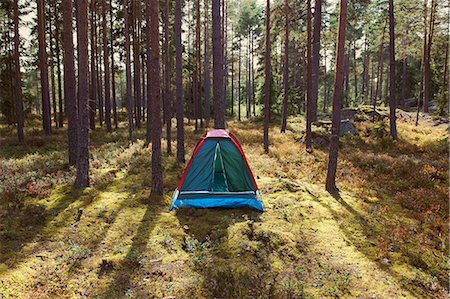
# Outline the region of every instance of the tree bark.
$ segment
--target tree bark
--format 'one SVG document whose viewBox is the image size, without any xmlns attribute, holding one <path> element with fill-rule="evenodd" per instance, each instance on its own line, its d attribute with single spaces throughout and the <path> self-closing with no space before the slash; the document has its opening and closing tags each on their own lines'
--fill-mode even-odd
<svg viewBox="0 0 450 299">
<path fill-rule="evenodd" d="M 284 53 L 284 57 L 283 80 L 283 88 L 284 92 L 283 96 L 282 115 L 281 133 L 285 133 L 287 123 L 288 97 L 288 92 L 289 80 L 288 76 L 289 74 L 288 69 L 289 67 L 288 63 L 289 49 L 289 7 L 288 0 L 284 0 L 285 20 L 285 30 Z"/>
<path fill-rule="evenodd" d="M 182 16 L 182 0 L 176 0 L 175 7 L 175 24 L 174 22 L 176 60 L 175 59 L 176 67 L 176 107 L 177 129 L 177 159 L 180 164 L 185 162 L 184 134 L 184 105 L 183 94 L 182 65 L 182 42 L 181 38 Z"/>
<path fill-rule="evenodd" d="M 264 103 L 264 150 L 267 154 L 269 150 L 269 133 L 270 111 L 270 104 L 271 82 L 271 55 L 270 32 L 270 0 L 266 0 L 265 36 L 265 70 Z"/>
<path fill-rule="evenodd" d="M 43 127 L 45 135 L 51 135 L 52 131 L 51 124 L 51 119 L 50 96 L 49 89 L 48 72 L 47 55 L 46 48 L 45 25 L 45 7 L 44 0 L 37 0 L 37 14 L 38 36 L 39 52 L 39 63 L 41 86 L 42 112 L 43 122 Z"/>
<path fill-rule="evenodd" d="M 338 25 L 338 33 L 337 42 L 335 76 L 333 103 L 332 128 L 329 152 L 328 164 L 326 182 L 326 190 L 331 193 L 335 193 L 338 192 L 335 182 L 338 158 L 340 125 L 341 117 L 341 103 L 344 73 L 345 45 L 347 18 L 347 0 L 340 0 L 340 9 Z"/>
<path fill-rule="evenodd" d="M 58 19 L 57 18 L 55 29 L 56 41 L 55 45 L 56 49 L 57 74 L 58 90 L 58 104 L 59 108 L 58 121 L 60 127 L 63 127 L 64 121 L 64 110 L 63 106 L 62 85 L 61 71 L 60 50 L 60 39 L 61 37 Z M 56 0 L 55 2 L 55 12 L 57 9 Z"/>
<path fill-rule="evenodd" d="M 167 152 L 169 155 L 172 153 L 171 144 L 171 122 L 172 118 L 171 105 L 171 70 L 170 59 L 169 36 L 169 10 L 170 12 L 169 5 L 169 0 L 165 0 L 165 11 L 164 15 L 165 19 L 164 24 L 164 49 L 165 47 L 164 53 L 165 53 L 164 57 L 165 73 L 165 98 L 164 98 L 166 109 L 165 118 L 166 116 L 166 130 Z"/>
<path fill-rule="evenodd" d="M 125 46 L 125 53 L 126 59 L 125 63 L 126 69 L 126 102 L 128 118 L 128 125 L 129 139 L 133 141 L 133 137 L 132 133 L 134 128 L 133 115 L 134 108 L 133 107 L 132 93 L 131 70 L 130 45 L 129 19 L 128 4 L 128 0 L 124 0 L 123 4 L 124 24 Z M 147 143 L 149 140 L 149 129 L 150 125 L 147 121 Z"/>
<path fill-rule="evenodd" d="M 403 59 L 402 66 L 402 85 L 401 98 L 399 102 L 400 107 L 401 106 L 404 104 L 404 100 L 406 99 L 407 95 L 406 87 L 407 83 L 407 70 L 408 56 L 407 56 Z"/>
<path fill-rule="evenodd" d="M 389 53 L 390 63 L 389 68 L 390 66 L 390 78 L 389 82 L 390 84 L 389 89 L 390 93 L 389 97 L 390 117 L 390 134 L 392 139 L 397 140 L 396 114 L 396 108 L 397 104 L 396 101 L 396 97 L 395 66 L 395 36 L 394 32 L 395 28 L 394 21 L 394 0 L 389 0 L 389 24 L 390 42 Z"/>
<path fill-rule="evenodd" d="M 147 23 L 150 28 L 149 32 L 151 36 L 146 36 L 150 42 L 150 49 L 147 62 L 149 70 L 148 74 L 150 78 L 151 86 L 148 102 L 151 103 L 152 109 L 152 184 L 151 195 L 162 196 L 163 194 L 163 176 L 161 150 L 161 132 L 160 93 L 160 56 L 159 33 L 159 0 L 146 0 Z"/>
<path fill-rule="evenodd" d="M 19 25 L 19 13 L 18 0 L 13 0 L 14 36 L 14 64 L 15 68 L 14 81 L 14 92 L 15 104 L 14 108 L 16 117 L 17 127 L 17 134 L 19 143 L 23 143 L 25 138 L 24 135 L 24 124 L 23 109 L 22 90 L 22 86 L 20 64 L 20 48 Z"/>
<path fill-rule="evenodd" d="M 96 5 L 96 0 L 91 0 L 90 22 L 91 26 L 90 30 L 91 46 L 91 71 L 90 76 L 91 74 L 90 91 L 90 126 L 91 130 L 95 130 L 96 103 L 97 104 L 97 55 L 96 27 L 95 17 Z"/>
<path fill-rule="evenodd" d="M 238 60 L 238 95 L 237 99 L 238 113 L 238 121 L 241 121 L 241 38 L 239 41 Z M 271 0 L 267 0 L 269 1 Z"/>
<path fill-rule="evenodd" d="M 116 98 L 116 93 L 115 74 L 115 69 L 114 50 L 114 46 L 113 42 L 114 38 L 113 33 L 113 24 L 114 26 L 113 17 L 113 11 L 112 0 L 110 0 L 109 4 L 110 14 L 110 34 L 111 66 L 111 80 L 112 98 L 113 120 L 115 129 L 119 128 L 118 127 L 117 105 Z"/>
<path fill-rule="evenodd" d="M 312 102 L 312 66 L 311 47 L 311 43 L 312 39 L 311 34 L 311 0 L 307 0 L 307 60 L 307 77 L 306 84 L 307 86 L 306 90 L 307 96 L 306 127 L 306 136 L 305 143 L 308 150 L 312 148 L 312 125 L 314 113 L 314 105 Z"/>
<path fill-rule="evenodd" d="M 108 133 L 112 131 L 111 116 L 111 112 L 110 81 L 110 72 L 109 57 L 110 55 L 109 50 L 109 46 L 107 34 L 108 34 L 107 21 L 107 13 L 106 0 L 102 0 L 102 16 L 103 38 L 103 47 L 104 77 L 105 99 L 105 121 Z"/>
<path fill-rule="evenodd" d="M 432 42 L 434 31 L 435 19 L 435 15 L 437 4 L 436 0 L 432 0 L 431 5 L 428 34 L 426 54 L 424 68 L 424 85 L 423 83 L 424 91 L 424 112 L 429 112 L 430 90 L 431 92 L 430 79 L 430 68 L 431 52 Z"/>
<path fill-rule="evenodd" d="M 49 33 L 49 56 L 50 54 L 49 61 L 50 72 L 51 94 L 51 99 L 53 111 L 53 117 L 55 125 L 55 128 L 59 128 L 57 111 L 56 90 L 55 74 L 54 59 L 54 55 L 53 42 L 54 34 L 52 26 L 53 26 L 53 13 L 50 5 L 48 9 L 49 17 L 49 27 L 48 25 Z"/>
<path fill-rule="evenodd" d="M 200 88 L 199 79 L 200 57 L 200 0 L 196 0 L 195 4 L 196 8 L 196 12 L 195 43 L 195 59 L 193 77 L 193 110 L 193 114 L 195 121 L 195 131 L 199 130 L 198 129 L 199 108 Z"/>
<path fill-rule="evenodd" d="M 141 78 L 140 71 L 141 73 L 140 50 L 140 20 L 139 22 L 141 12 L 140 1 L 132 1 L 132 12 L 133 18 L 132 25 L 133 47 L 133 66 L 134 98 L 135 104 L 133 111 L 135 111 L 135 123 L 137 128 L 141 127 L 142 114 L 141 113 L 141 89 L 140 82 Z"/>
<path fill-rule="evenodd" d="M 78 102 L 79 106 L 78 119 L 78 156 L 76 166 L 77 170 L 75 184 L 75 188 L 83 188 L 89 186 L 89 94 L 88 90 L 89 84 L 89 75 L 88 34 L 88 4 L 87 0 L 77 0 L 77 36 L 78 58 Z"/>
<path fill-rule="evenodd" d="M 213 78 L 214 100 L 214 112 L 215 116 L 214 123 L 215 129 L 225 129 L 225 100 L 223 92 L 223 54 L 221 45 L 222 37 L 221 39 L 220 10 L 220 0 L 212 0 L 212 23 L 213 59 Z"/>
<path fill-rule="evenodd" d="M 208 4 L 209 0 L 205 0 L 204 5 L 205 14 L 204 29 L 204 96 L 205 102 L 204 117 L 206 121 L 206 126 L 208 127 L 210 119 L 211 86 L 210 69 L 210 61 L 209 40 L 210 36 L 209 34 L 208 23 L 209 19 L 208 17 L 209 11 Z"/>
<path fill-rule="evenodd" d="M 78 108 L 76 94 L 76 83 L 74 59 L 73 31 L 72 18 L 72 0 L 63 0 L 61 7 L 63 19 L 63 49 L 64 81 L 64 98 L 66 107 L 66 111 L 68 123 L 68 159 L 70 165 L 75 165 L 77 160 L 78 138 Z"/>
<path fill-rule="evenodd" d="M 320 54 L 320 50 L 321 46 L 320 42 L 321 22 L 321 18 L 322 0 L 315 0 L 313 37 L 312 56 L 311 60 L 312 64 L 311 69 L 311 87 L 312 117 L 312 121 L 317 121 L 318 101 L 319 78 Z"/>
</svg>

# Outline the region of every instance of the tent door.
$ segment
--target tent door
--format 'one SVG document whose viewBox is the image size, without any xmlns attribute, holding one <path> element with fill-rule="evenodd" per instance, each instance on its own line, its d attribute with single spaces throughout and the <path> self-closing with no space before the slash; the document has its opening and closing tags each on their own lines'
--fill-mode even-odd
<svg viewBox="0 0 450 299">
<path fill-rule="evenodd" d="M 214 157 L 213 168 L 213 178 L 211 191 L 216 192 L 229 192 L 227 180 L 223 161 L 222 154 L 219 142 L 216 145 Z"/>
</svg>

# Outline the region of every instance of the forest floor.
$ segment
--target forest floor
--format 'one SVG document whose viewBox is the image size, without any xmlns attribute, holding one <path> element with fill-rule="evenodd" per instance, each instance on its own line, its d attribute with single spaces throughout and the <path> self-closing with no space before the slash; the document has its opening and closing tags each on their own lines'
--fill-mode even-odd
<svg viewBox="0 0 450 299">
<path fill-rule="evenodd" d="M 72 188 L 75 170 L 67 164 L 66 129 L 55 129 L 52 137 L 44 137 L 37 121 L 28 123 L 27 140 L 25 145 L 17 145 L 14 128 L 0 124 L 0 298 L 163 298 L 307 298 L 330 297 L 387 298 L 448 298 L 448 194 L 448 125 L 423 122 L 417 127 L 411 122 L 400 119 L 398 123 L 399 141 L 393 141 L 387 136 L 388 123 L 365 121 L 355 123 L 357 134 L 342 137 L 337 183 L 341 194 L 333 197 L 324 191 L 328 146 L 322 142 L 308 154 L 302 142 L 304 132 L 303 117 L 289 118 L 287 132 L 280 135 L 278 123 L 270 129 L 271 148 L 268 155 L 262 151 L 262 123 L 257 121 L 228 121 L 228 127 L 239 139 L 261 190 L 265 213 L 236 209 L 192 210 L 168 211 L 173 193 L 185 167 L 177 164 L 173 155 L 164 155 L 164 198 L 150 198 L 151 148 L 144 147 L 144 129 L 137 131 L 137 141 L 129 145 L 125 124 L 112 134 L 97 128 L 91 135 L 91 187 L 81 191 Z M 192 126 L 186 126 L 187 159 L 203 132 L 194 132 Z M 314 136 L 327 134 L 317 128 Z"/>
</svg>

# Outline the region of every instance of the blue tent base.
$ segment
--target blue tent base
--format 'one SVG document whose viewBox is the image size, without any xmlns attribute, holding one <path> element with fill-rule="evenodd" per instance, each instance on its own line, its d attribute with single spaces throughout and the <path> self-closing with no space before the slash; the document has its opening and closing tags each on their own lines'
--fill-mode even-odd
<svg viewBox="0 0 450 299">
<path fill-rule="evenodd" d="M 263 212 L 264 210 L 262 205 L 262 201 L 258 200 L 254 198 L 242 197 L 215 197 L 211 198 L 185 199 L 177 199 L 173 201 L 170 210 L 182 208 L 252 208 Z"/>
</svg>

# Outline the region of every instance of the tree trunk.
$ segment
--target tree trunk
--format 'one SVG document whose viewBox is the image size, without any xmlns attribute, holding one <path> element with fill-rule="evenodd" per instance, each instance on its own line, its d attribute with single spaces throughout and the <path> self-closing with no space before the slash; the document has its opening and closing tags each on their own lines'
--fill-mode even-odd
<svg viewBox="0 0 450 299">
<path fill-rule="evenodd" d="M 200 58 L 200 0 L 196 0 L 195 4 L 196 8 L 196 16 L 195 39 L 195 59 L 193 77 L 193 96 L 194 106 L 193 113 L 195 121 L 195 131 L 199 130 L 198 129 L 198 121 L 199 115 L 198 111 L 199 109 L 200 87 L 199 80 Z"/>
<path fill-rule="evenodd" d="M 437 4 L 436 0 L 432 0 L 431 5 L 428 33 L 426 55 L 425 59 L 424 72 L 424 108 L 424 112 L 429 112 L 430 90 L 431 86 L 430 85 L 430 68 L 431 52 L 432 42 L 434 31 L 435 19 L 435 15 Z"/>
<path fill-rule="evenodd" d="M 160 59 L 159 30 L 159 0 L 146 0 L 147 23 L 150 28 L 149 32 L 150 36 L 147 35 L 147 38 L 150 43 L 150 49 L 147 61 L 151 86 L 148 102 L 151 103 L 152 109 L 152 182 L 151 193 L 152 195 L 161 196 L 163 195 L 163 176 L 161 150 L 161 132 L 160 93 Z"/>
<path fill-rule="evenodd" d="M 306 11 L 307 17 L 307 76 L 306 83 L 307 87 L 306 90 L 307 96 L 306 127 L 306 136 L 305 143 L 308 150 L 312 148 L 312 125 L 314 113 L 314 105 L 312 102 L 312 66 L 311 47 L 311 43 L 312 39 L 311 34 L 311 0 L 307 0 L 307 13 Z"/>
<path fill-rule="evenodd" d="M 51 90 L 51 99 L 53 111 L 53 117 L 55 125 L 55 128 L 59 128 L 57 111 L 56 90 L 55 74 L 54 61 L 53 37 L 53 15 L 52 17 L 53 12 L 51 11 L 51 7 L 49 7 L 49 19 L 49 53 L 50 57 L 49 58 L 50 76 Z"/>
<path fill-rule="evenodd" d="M 239 41 L 238 60 L 238 97 L 237 101 L 238 111 L 238 121 L 241 121 L 241 38 Z M 271 0 L 267 0 L 269 1 Z"/>
<path fill-rule="evenodd" d="M 64 87 L 64 97 L 68 122 L 68 159 L 70 165 L 75 165 L 77 160 L 78 138 L 78 114 L 76 94 L 76 80 L 75 76 L 74 53 L 72 19 L 72 0 L 63 0 L 61 7 L 63 19 L 63 43 Z"/>
<path fill-rule="evenodd" d="M 312 56 L 311 60 L 312 64 L 311 69 L 311 89 L 312 121 L 317 121 L 318 100 L 319 78 L 320 54 L 320 46 L 321 18 L 322 0 L 315 0 L 314 17 L 314 28 L 313 37 Z"/>
<path fill-rule="evenodd" d="M 96 64 L 97 62 L 97 73 L 96 71 L 97 79 L 97 94 L 98 99 L 99 121 L 99 125 L 102 126 L 104 121 L 104 105 L 103 90 L 103 86 L 102 63 L 102 50 L 100 40 L 101 40 L 100 35 L 100 28 L 98 28 L 98 32 L 96 28 L 96 44 L 100 45 L 96 48 L 97 54 L 96 52 L 97 59 Z M 97 8 L 96 11 L 95 15 L 97 15 Z"/>
<path fill-rule="evenodd" d="M 221 44 L 221 30 L 220 19 L 221 21 L 220 12 L 220 0 L 212 0 L 212 25 L 213 33 L 212 31 L 213 51 L 213 79 L 214 101 L 214 110 L 215 118 L 214 123 L 215 129 L 225 129 L 225 100 L 223 92 L 223 54 Z"/>
<path fill-rule="evenodd" d="M 111 109 L 110 86 L 110 75 L 109 54 L 110 56 L 109 50 L 109 46 L 107 34 L 108 34 L 107 22 L 107 18 L 106 14 L 107 10 L 106 4 L 106 0 L 102 0 L 102 16 L 103 38 L 103 47 L 104 77 L 105 99 L 105 121 L 108 133 L 112 131 L 111 116 Z"/>
<path fill-rule="evenodd" d="M 285 133 L 287 122 L 288 98 L 289 74 L 288 70 L 289 66 L 288 67 L 289 45 L 289 7 L 288 0 L 284 0 L 285 20 L 285 32 L 284 53 L 284 57 L 283 80 L 283 88 L 284 92 L 283 96 L 282 115 L 281 133 Z"/>
<path fill-rule="evenodd" d="M 58 91 L 58 104 L 59 108 L 58 121 L 60 127 L 63 127 L 64 121 L 64 112 L 63 105 L 62 86 L 61 70 L 60 51 L 60 39 L 61 37 L 58 19 L 57 20 L 55 28 L 56 41 L 55 45 L 56 49 L 57 73 Z M 55 1 L 55 12 L 57 8 Z"/>
<path fill-rule="evenodd" d="M 52 131 L 51 126 L 51 117 L 50 98 L 48 76 L 47 54 L 46 49 L 45 24 L 45 7 L 44 0 L 37 0 L 37 15 L 39 54 L 39 63 L 41 86 L 42 112 L 43 122 L 43 127 L 45 135 L 51 135 Z"/>
<path fill-rule="evenodd" d="M 326 190 L 331 193 L 335 193 L 338 192 L 335 182 L 338 158 L 340 125 L 341 117 L 341 103 L 344 73 L 345 45 L 347 18 L 347 0 L 340 0 L 340 10 L 338 26 L 338 32 L 336 56 L 335 79 L 333 101 L 333 108 L 331 136 L 326 182 Z"/>
<path fill-rule="evenodd" d="M 396 96 L 395 91 L 396 93 L 395 70 L 395 50 L 394 17 L 394 0 L 389 0 L 389 25 L 390 41 L 389 54 L 390 66 L 389 64 L 390 70 L 390 81 L 389 79 L 390 84 L 389 89 L 390 93 L 389 97 L 390 117 L 390 134 L 393 139 L 397 140 L 396 114 L 396 107 L 397 105 L 396 100 Z"/>
<path fill-rule="evenodd" d="M 181 37 L 182 25 L 182 0 L 176 0 L 175 9 L 175 24 L 174 22 L 176 60 L 176 106 L 177 128 L 177 159 L 179 163 L 185 163 L 184 133 L 184 106 L 183 93 L 182 64 L 182 41 Z"/>
<path fill-rule="evenodd" d="M 133 107 L 132 93 L 131 70 L 130 45 L 129 19 L 128 4 L 128 0 L 124 0 L 123 4 L 124 24 L 125 46 L 125 53 L 126 59 L 125 63 L 126 71 L 126 102 L 128 118 L 128 125 L 129 139 L 133 141 L 133 137 L 132 133 L 134 128 L 133 115 L 134 108 Z M 147 142 L 149 142 L 149 126 L 151 125 L 147 121 Z"/>
<path fill-rule="evenodd" d="M 407 56 L 403 59 L 402 68 L 402 85 L 401 98 L 399 102 L 399 104 L 401 107 L 404 103 L 404 101 L 407 97 L 406 84 L 407 86 L 407 70 L 408 56 Z"/>
<path fill-rule="evenodd" d="M 141 128 L 141 121 L 142 117 L 141 112 L 141 88 L 140 83 L 141 78 L 140 71 L 141 73 L 140 58 L 140 20 L 139 22 L 141 12 L 140 1 L 132 1 L 132 12 L 133 18 L 132 25 L 133 47 L 133 75 L 134 89 L 135 106 L 133 110 L 135 113 L 135 123 L 137 128 Z"/>
<path fill-rule="evenodd" d="M 264 90 L 264 150 L 267 154 L 269 150 L 269 133 L 270 111 L 270 104 L 271 82 L 271 55 L 270 50 L 271 52 L 270 35 L 270 0 L 266 0 L 266 7 L 265 30 L 265 83 Z"/>
<path fill-rule="evenodd" d="M 357 69 L 356 50 L 356 42 L 354 39 L 353 44 L 353 64 L 354 82 L 354 97 L 355 104 L 358 104 L 358 86 L 357 73 Z"/>
<path fill-rule="evenodd" d="M 204 29 L 204 93 L 205 105 L 204 116 L 206 121 L 206 125 L 208 128 L 210 117 L 210 106 L 211 98 L 210 100 L 211 95 L 210 93 L 211 89 L 210 66 L 210 61 L 209 40 L 210 36 L 209 35 L 208 23 L 209 19 L 208 17 L 209 11 L 208 4 L 209 0 L 205 0 L 204 5 L 205 14 Z"/>
<path fill-rule="evenodd" d="M 97 93 L 97 54 L 96 56 L 97 51 L 96 30 L 95 18 L 96 4 L 96 0 L 91 0 L 91 7 L 90 18 L 91 28 L 90 32 L 91 44 L 91 71 L 90 76 L 91 74 L 90 95 L 90 126 L 91 130 L 95 130 L 95 117 L 96 113 Z"/>
<path fill-rule="evenodd" d="M 21 72 L 20 67 L 20 48 L 19 25 L 19 13 L 18 0 L 13 0 L 14 22 L 14 64 L 15 68 L 14 77 L 14 93 L 15 105 L 14 107 L 17 125 L 17 131 L 18 141 L 23 144 L 24 140 L 24 124 L 23 109 Z"/>
<path fill-rule="evenodd" d="M 246 75 L 246 116 L 247 120 L 250 119 L 251 113 L 250 97 L 251 93 L 250 86 L 250 28 L 247 35 L 247 56 Z"/>
<path fill-rule="evenodd" d="M 327 77 L 326 60 L 326 53 L 324 56 L 324 78 L 323 83 L 324 81 L 323 95 L 323 113 L 326 113 L 327 105 Z"/>
<path fill-rule="evenodd" d="M 112 0 L 110 0 L 109 4 L 110 14 L 110 37 L 111 59 L 111 80 L 112 98 L 113 120 L 115 129 L 119 128 L 118 127 L 117 105 L 116 96 L 115 72 L 114 50 L 114 46 L 113 42 L 114 38 L 113 33 L 113 11 Z"/>
<path fill-rule="evenodd" d="M 171 105 L 171 70 L 170 59 L 169 36 L 169 11 L 170 13 L 169 4 L 169 0 L 165 0 L 165 11 L 164 15 L 165 19 L 164 24 L 164 43 L 165 53 L 164 57 L 165 73 L 165 98 L 164 98 L 166 109 L 166 114 L 165 112 L 166 120 L 166 133 L 167 149 L 167 153 L 170 155 L 172 151 L 171 146 L 171 122 L 172 118 Z"/>
<path fill-rule="evenodd" d="M 78 59 L 78 102 L 79 106 L 78 117 L 78 156 L 76 166 L 77 170 L 75 184 L 75 188 L 83 188 L 89 186 L 89 91 L 89 69 L 88 40 L 88 4 L 87 0 L 77 0 L 77 37 Z"/>
</svg>

